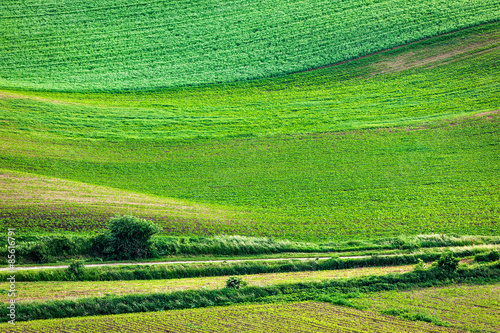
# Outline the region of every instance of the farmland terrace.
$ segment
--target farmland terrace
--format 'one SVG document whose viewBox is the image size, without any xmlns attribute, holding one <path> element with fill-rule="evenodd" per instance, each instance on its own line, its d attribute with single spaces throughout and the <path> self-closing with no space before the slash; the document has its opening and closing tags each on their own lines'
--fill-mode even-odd
<svg viewBox="0 0 500 333">
<path fill-rule="evenodd" d="M 499 332 L 500 224 L 500 0 L 354 0 L 334 1 L 239 0 L 187 1 L 165 0 L 0 0 L 0 225 L 12 238 L 0 237 L 0 263 L 45 268 L 16 270 L 16 282 L 6 282 L 10 272 L 0 271 L 1 332 L 215 332 L 296 332 L 367 331 L 380 332 Z M 150 228 L 155 236 L 143 241 L 148 247 L 133 251 L 139 232 L 117 233 L 122 223 Z M 16 288 L 16 310 L 7 309 L 13 284 Z M 15 311 L 16 325 L 5 323 Z"/>
</svg>

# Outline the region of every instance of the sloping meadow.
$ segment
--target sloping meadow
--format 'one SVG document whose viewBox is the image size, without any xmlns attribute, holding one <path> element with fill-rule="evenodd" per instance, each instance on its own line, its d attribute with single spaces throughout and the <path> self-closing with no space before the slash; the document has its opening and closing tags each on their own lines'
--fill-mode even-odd
<svg viewBox="0 0 500 333">
<path fill-rule="evenodd" d="M 212 1 L 147 1 L 132 0 L 70 1 L 48 2 L 41 0 L 22 2 L 2 0 L 0 8 L 0 85 L 4 87 L 67 91 L 140 90 L 179 86 L 222 83 L 277 76 L 332 64 L 440 34 L 499 19 L 500 0 L 465 1 L 407 0 L 294 1 L 276 0 Z"/>
<path fill-rule="evenodd" d="M 59 185 L 48 188 L 47 180 L 23 183 L 8 176 L 0 178 L 2 195 L 11 199 L 2 202 L 1 221 L 2 225 L 33 231 L 102 229 L 111 215 L 133 214 L 158 221 L 170 235 L 203 236 L 219 234 L 276 237 L 313 242 L 435 233 L 498 235 L 499 197 L 497 176 L 500 171 L 498 156 L 500 89 L 498 58 L 499 23 L 492 23 L 424 41 L 333 67 L 294 75 L 242 83 L 179 88 L 133 93 L 80 93 L 4 91 L 0 93 L 0 168 L 52 177 L 54 184 L 63 184 L 62 179 L 82 182 L 72 191 L 87 184 L 100 185 L 106 194 L 76 193 Z M 95 5 L 91 3 L 70 15 L 99 12 L 87 10 Z M 28 193 L 44 193 L 44 199 L 30 201 Z M 490 2 L 481 2 L 476 9 Z M 56 72 L 60 67 L 49 65 Z"/>
</svg>

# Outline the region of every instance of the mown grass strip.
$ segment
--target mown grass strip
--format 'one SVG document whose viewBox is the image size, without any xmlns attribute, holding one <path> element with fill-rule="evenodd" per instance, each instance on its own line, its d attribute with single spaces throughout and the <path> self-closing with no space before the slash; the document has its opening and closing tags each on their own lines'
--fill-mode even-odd
<svg viewBox="0 0 500 333">
<path fill-rule="evenodd" d="M 140 312 L 170 310 L 186 308 L 193 308 L 253 302 L 273 302 L 281 300 L 293 301 L 318 299 L 328 294 L 336 295 L 360 292 L 369 292 L 387 290 L 399 290 L 450 284 L 469 282 L 483 283 L 487 281 L 500 281 L 500 268 L 490 265 L 471 269 L 461 268 L 454 272 L 441 270 L 436 268 L 428 270 L 397 275 L 376 276 L 353 279 L 278 285 L 263 287 L 246 287 L 238 290 L 232 289 L 186 291 L 163 294 L 145 294 L 98 298 L 89 298 L 70 301 L 71 300 L 27 303 L 16 305 L 16 321 L 24 321 L 42 319 Z M 7 313 L 8 309 L 4 306 L 0 311 L 3 322 L 8 321 Z"/>
<path fill-rule="evenodd" d="M 18 291 L 15 302 L 59 300 L 94 297 L 115 296 L 130 294 L 161 293 L 185 290 L 204 289 L 220 289 L 224 287 L 228 276 L 218 276 L 216 277 L 199 277 L 164 280 L 133 280 L 119 281 L 63 282 L 59 280 L 56 284 L 52 281 L 42 282 L 16 282 L 16 287 Z M 271 273 L 243 275 L 239 276 L 250 286 L 265 286 L 274 284 L 308 282 L 339 278 L 350 278 L 362 276 L 372 276 L 407 272 L 413 269 L 413 265 L 408 266 L 370 267 L 351 269 L 342 269 L 330 271 L 307 271 L 283 273 Z M 4 292 L 9 289 L 9 284 L 5 282 L 0 282 L 0 292 Z M 6 298 L 3 302 L 9 302 Z"/>
<path fill-rule="evenodd" d="M 182 278 L 216 276 L 290 272 L 324 270 L 333 270 L 366 267 L 376 267 L 417 264 L 419 259 L 428 262 L 437 261 L 443 252 L 424 252 L 422 253 L 414 254 L 383 256 L 375 256 L 352 259 L 343 259 L 333 258 L 326 260 L 314 260 L 308 261 L 288 260 L 279 262 L 261 262 L 255 261 L 231 264 L 220 263 L 214 264 L 190 264 L 138 266 L 107 266 L 86 268 L 80 276 L 73 276 L 68 274 L 65 269 L 50 269 L 20 270 L 16 272 L 16 281 L 96 281 L 137 280 L 174 279 Z M 457 249 L 452 252 L 456 257 L 465 257 L 492 250 L 487 246 L 487 248 Z M 0 272 L 0 279 L 4 279 L 10 276 L 8 272 Z"/>
</svg>

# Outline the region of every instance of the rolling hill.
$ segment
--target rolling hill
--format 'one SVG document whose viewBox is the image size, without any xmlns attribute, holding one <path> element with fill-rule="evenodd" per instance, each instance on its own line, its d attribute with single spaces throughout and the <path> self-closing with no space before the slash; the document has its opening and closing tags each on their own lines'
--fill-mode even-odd
<svg viewBox="0 0 500 333">
<path fill-rule="evenodd" d="M 129 212 L 158 220 L 169 233 L 180 235 L 244 234 L 314 240 L 362 238 L 379 236 L 444 232 L 466 234 L 498 234 L 499 198 L 497 175 L 499 171 L 498 146 L 499 73 L 498 58 L 499 23 L 492 23 L 437 37 L 327 68 L 274 78 L 228 84 L 197 87 L 180 87 L 148 92 L 122 93 L 62 92 L 3 90 L 0 101 L 2 147 L 0 165 L 4 169 L 71 180 L 106 187 L 108 193 L 125 191 L 155 197 L 170 203 L 185 202 L 212 213 L 190 217 L 167 209 L 163 215 L 144 208 L 130 208 Z M 123 208 L 96 209 L 95 205 L 75 207 L 69 199 L 65 213 L 52 207 L 45 210 L 26 203 L 2 208 L 2 223 L 32 230 L 87 230 L 103 227 L 109 214 L 123 212 Z M 69 224 L 60 224 L 61 216 L 78 216 Z M 7 194 L 11 184 L 2 185 Z"/>
<path fill-rule="evenodd" d="M 42 90 L 81 91 L 155 90 L 168 87 L 224 83 L 278 76 L 328 65 L 441 34 L 497 20 L 500 15 L 500 0 L 465 1 L 407 0 L 293 1 L 275 0 L 189 1 L 102 0 L 98 1 L 74 0 L 56 1 L 34 0 L 20 2 L 3 0 L 0 7 L 0 87 Z"/>
</svg>

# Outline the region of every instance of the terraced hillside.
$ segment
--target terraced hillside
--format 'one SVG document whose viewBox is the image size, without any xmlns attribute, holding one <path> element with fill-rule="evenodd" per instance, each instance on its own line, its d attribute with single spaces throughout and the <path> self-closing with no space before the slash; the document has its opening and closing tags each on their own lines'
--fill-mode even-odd
<svg viewBox="0 0 500 333">
<path fill-rule="evenodd" d="M 277 76 L 324 66 L 411 42 L 483 23 L 497 21 L 500 15 L 500 0 L 446 0 L 412 0 L 288 1 L 281 0 L 181 1 L 105 0 L 97 1 L 75 0 L 51 1 L 39 0 L 19 1 L 2 0 L 0 8 L 0 87 L 68 91 L 157 89 L 167 87 L 219 83 Z"/>
</svg>

